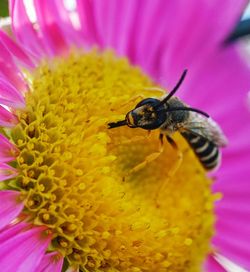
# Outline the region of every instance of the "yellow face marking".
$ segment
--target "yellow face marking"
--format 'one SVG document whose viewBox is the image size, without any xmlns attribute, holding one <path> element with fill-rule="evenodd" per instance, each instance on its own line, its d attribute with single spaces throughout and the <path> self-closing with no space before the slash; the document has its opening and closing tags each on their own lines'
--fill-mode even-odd
<svg viewBox="0 0 250 272">
<path fill-rule="evenodd" d="M 136 114 L 140 116 L 143 116 L 144 114 L 144 110 L 142 107 L 140 110 L 140 108 L 136 110 Z"/>
<path fill-rule="evenodd" d="M 133 117 L 131 113 L 129 113 L 127 117 L 128 121 L 128 122 L 130 125 L 134 125 L 134 121 Z"/>
<path fill-rule="evenodd" d="M 156 113 L 153 112 L 152 115 L 152 116 L 155 120 L 156 116 Z"/>
</svg>

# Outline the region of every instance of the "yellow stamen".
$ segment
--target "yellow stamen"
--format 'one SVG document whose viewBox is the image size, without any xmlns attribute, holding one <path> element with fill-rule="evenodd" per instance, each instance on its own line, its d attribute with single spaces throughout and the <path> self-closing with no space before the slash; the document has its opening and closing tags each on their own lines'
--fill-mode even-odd
<svg viewBox="0 0 250 272">
<path fill-rule="evenodd" d="M 150 158 L 159 151 L 159 131 L 155 131 L 147 138 L 147 132 L 140 129 L 132 129 L 125 126 L 110 130 L 106 124 L 124 119 L 126 114 L 144 97 L 158 97 L 160 93 L 152 88 L 155 84 L 137 68 L 131 66 L 126 59 L 119 59 L 109 52 L 103 53 L 94 51 L 87 53 L 73 53 L 66 59 L 58 59 L 51 61 L 44 61 L 32 75 L 31 91 L 26 94 L 26 108 L 17 113 L 20 123 L 11 130 L 11 140 L 15 142 L 20 152 L 17 159 L 18 176 L 15 185 L 26 199 L 25 204 L 25 213 L 33 224 L 47 226 L 53 234 L 53 239 L 49 249 L 59 251 L 73 267 L 79 267 L 84 271 L 200 271 L 200 267 L 209 249 L 209 242 L 213 232 L 213 203 L 215 198 L 210 191 L 211 183 L 192 151 L 180 135 L 175 135 L 175 139 L 183 156 L 180 166 L 176 165 L 179 154 L 165 141 L 163 150 L 154 160 L 141 164 L 145 158 Z M 135 171 L 129 171 L 135 167 Z"/>
</svg>

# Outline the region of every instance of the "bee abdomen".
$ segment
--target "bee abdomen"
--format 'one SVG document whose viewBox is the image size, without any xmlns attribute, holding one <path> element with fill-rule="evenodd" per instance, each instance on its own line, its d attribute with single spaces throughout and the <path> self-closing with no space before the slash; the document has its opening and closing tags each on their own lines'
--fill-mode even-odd
<svg viewBox="0 0 250 272">
<path fill-rule="evenodd" d="M 198 136 L 190 132 L 183 132 L 182 135 L 187 141 L 195 153 L 201 163 L 205 169 L 209 171 L 217 167 L 220 161 L 220 153 L 218 147 L 213 142 L 209 141 L 205 138 L 200 136 Z"/>
</svg>

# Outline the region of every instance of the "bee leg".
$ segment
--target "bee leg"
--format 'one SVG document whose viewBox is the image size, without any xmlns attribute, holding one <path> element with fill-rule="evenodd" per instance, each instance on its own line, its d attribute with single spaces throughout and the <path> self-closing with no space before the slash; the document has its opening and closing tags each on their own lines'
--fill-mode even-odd
<svg viewBox="0 0 250 272">
<path fill-rule="evenodd" d="M 144 87 L 143 90 L 150 91 L 154 91 L 155 93 L 155 91 L 159 92 L 159 95 L 163 96 L 161 95 L 166 94 L 166 91 L 163 89 L 159 87 Z"/>
<path fill-rule="evenodd" d="M 164 136 L 161 132 L 159 136 L 160 144 L 160 151 L 161 149 L 162 147 L 163 149 L 163 138 Z"/>
<path fill-rule="evenodd" d="M 135 136 L 132 138 L 128 140 L 122 141 L 119 143 L 119 145 L 128 144 L 129 144 L 139 141 L 145 140 L 149 138 L 150 136 L 151 131 L 149 130 L 147 134 L 148 135 L 142 136 Z"/>
<path fill-rule="evenodd" d="M 181 164 L 183 159 L 183 155 L 181 151 L 179 150 L 177 145 L 175 141 L 168 135 L 166 135 L 166 138 L 169 143 L 177 152 L 177 160 L 174 164 L 169 170 L 166 180 L 163 182 L 161 184 L 158 188 L 155 194 L 155 202 L 157 207 L 161 206 L 159 204 L 158 198 L 159 199 L 161 192 L 165 191 L 164 190 L 165 185 L 166 186 L 168 182 L 175 174 L 178 170 Z"/>
<path fill-rule="evenodd" d="M 174 168 L 169 171 L 169 176 L 172 177 L 176 172 L 179 168 L 182 162 L 183 158 L 183 153 L 179 150 L 178 146 L 174 140 L 168 135 L 166 135 L 167 140 L 172 147 L 177 151 L 177 161 Z"/>
<path fill-rule="evenodd" d="M 130 103 L 135 101 L 139 99 L 142 99 L 140 100 L 144 99 L 144 96 L 140 95 L 136 95 L 138 96 L 135 96 L 131 98 L 126 102 L 120 106 L 121 108 L 126 106 L 130 104 Z"/>
<path fill-rule="evenodd" d="M 160 146 L 158 152 L 151 153 L 150 155 L 146 156 L 144 160 L 131 169 L 129 171 L 125 177 L 123 177 L 123 179 L 124 181 L 126 177 L 129 176 L 134 173 L 144 168 L 146 165 L 155 160 L 160 156 L 163 151 L 163 134 L 160 134 L 159 136 L 160 142 Z M 150 131 L 149 132 L 150 134 Z"/>
<path fill-rule="evenodd" d="M 178 147 L 175 141 L 168 135 L 166 135 L 166 138 L 170 145 L 176 150 L 178 150 Z"/>
</svg>

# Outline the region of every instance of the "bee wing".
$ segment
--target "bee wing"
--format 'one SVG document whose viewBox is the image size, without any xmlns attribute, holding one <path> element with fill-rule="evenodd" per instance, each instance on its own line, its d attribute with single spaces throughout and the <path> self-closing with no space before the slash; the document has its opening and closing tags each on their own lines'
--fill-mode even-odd
<svg viewBox="0 0 250 272">
<path fill-rule="evenodd" d="M 187 121 L 181 124 L 180 131 L 187 131 L 198 136 L 205 138 L 210 141 L 215 143 L 218 146 L 222 147 L 226 146 L 228 141 L 226 137 L 219 126 L 213 119 L 204 117 L 194 112 L 190 112 L 190 113 L 189 117 Z"/>
</svg>

